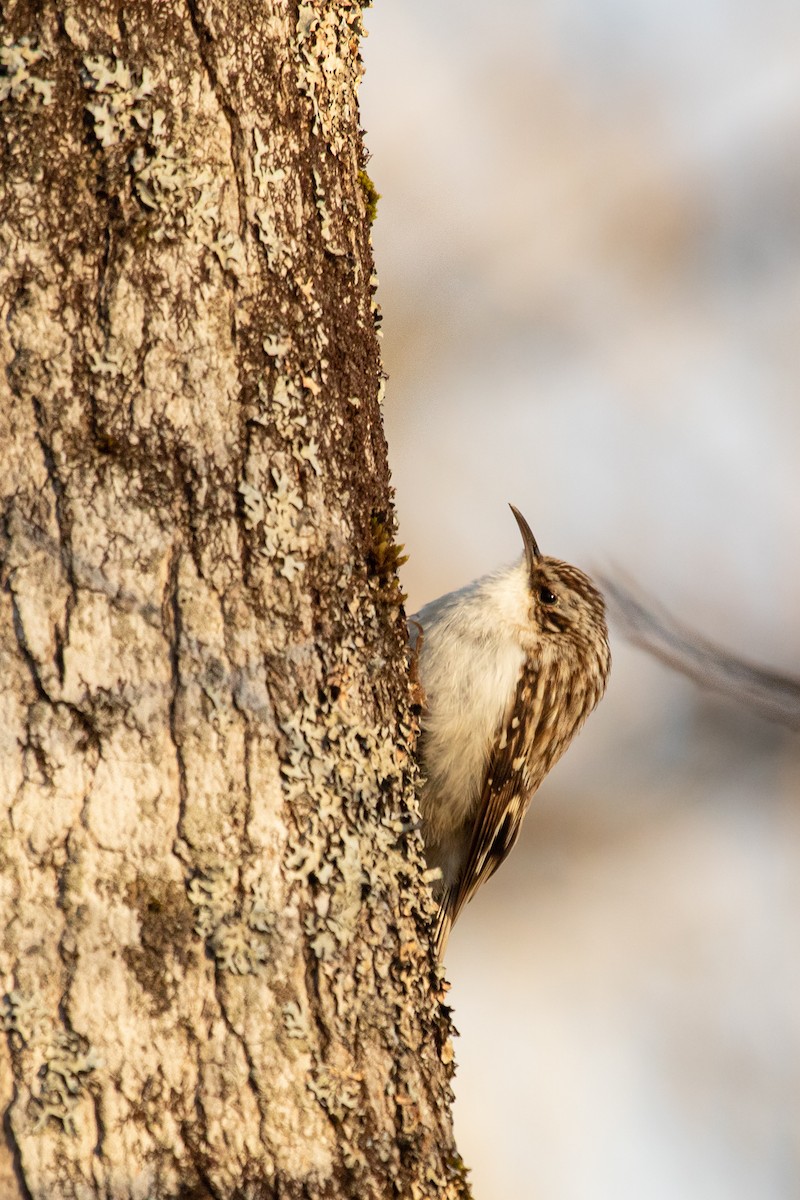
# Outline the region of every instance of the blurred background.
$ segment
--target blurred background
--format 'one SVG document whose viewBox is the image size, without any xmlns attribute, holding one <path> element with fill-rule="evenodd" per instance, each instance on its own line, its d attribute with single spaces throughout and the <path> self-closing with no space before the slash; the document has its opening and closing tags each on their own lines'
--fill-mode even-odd
<svg viewBox="0 0 800 1200">
<path fill-rule="evenodd" d="M 695 0 L 694 4 L 649 0 L 378 0 L 367 16 L 362 113 L 380 205 L 374 235 L 384 321 L 387 430 L 398 505 L 409 610 L 516 556 L 521 545 L 508 500 L 523 510 L 544 550 L 594 571 L 630 575 L 686 623 L 744 656 L 800 676 L 800 7 L 795 0 Z M 478 1200 L 796 1200 L 800 1188 L 800 738 L 723 699 L 706 694 L 616 637 L 608 697 L 536 797 L 516 852 L 463 916 L 451 940 L 447 962 L 458 1028 L 457 1131 Z"/>
</svg>

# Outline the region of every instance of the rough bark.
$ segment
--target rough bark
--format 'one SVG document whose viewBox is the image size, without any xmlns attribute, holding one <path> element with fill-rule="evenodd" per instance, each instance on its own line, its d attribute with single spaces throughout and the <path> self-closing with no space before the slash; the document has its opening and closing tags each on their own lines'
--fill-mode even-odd
<svg viewBox="0 0 800 1200">
<path fill-rule="evenodd" d="M 0 1197 L 458 1197 L 466 1192 L 449 1118 L 450 1025 L 429 943 L 430 914 L 413 793 L 413 736 L 386 454 L 381 422 L 367 183 L 357 115 L 361 6 L 346 0 L 294 4 L 248 0 L 64 0 L 59 5 L 20 0 L 2 5 L 0 220 L 0 672 L 0 1025 Z"/>
</svg>

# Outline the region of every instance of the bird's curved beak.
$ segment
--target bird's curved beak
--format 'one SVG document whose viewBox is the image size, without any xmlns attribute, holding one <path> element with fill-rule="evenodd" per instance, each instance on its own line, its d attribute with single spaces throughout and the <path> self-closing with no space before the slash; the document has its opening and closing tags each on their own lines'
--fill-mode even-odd
<svg viewBox="0 0 800 1200">
<path fill-rule="evenodd" d="M 535 538 L 526 520 L 519 510 L 513 504 L 509 504 L 510 509 L 514 515 L 520 530 L 522 536 L 528 569 L 532 572 L 535 560 L 542 557 Z"/>
</svg>

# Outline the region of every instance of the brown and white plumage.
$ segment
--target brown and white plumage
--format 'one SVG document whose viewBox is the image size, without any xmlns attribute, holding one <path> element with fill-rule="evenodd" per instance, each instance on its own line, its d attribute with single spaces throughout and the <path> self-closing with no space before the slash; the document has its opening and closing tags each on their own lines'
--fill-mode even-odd
<svg viewBox="0 0 800 1200">
<path fill-rule="evenodd" d="M 441 870 L 441 879 L 434 885 L 440 905 L 436 934 L 437 952 L 442 955 L 452 923 L 480 886 L 491 876 L 515 844 L 532 795 L 603 694 L 610 664 L 603 598 L 585 574 L 564 562 L 541 555 L 526 521 L 512 505 L 525 545 L 525 554 L 514 566 L 484 577 L 425 606 L 410 622 L 412 646 L 422 630 L 417 669 L 426 697 L 419 749 L 423 780 L 420 800 L 428 864 Z"/>
</svg>

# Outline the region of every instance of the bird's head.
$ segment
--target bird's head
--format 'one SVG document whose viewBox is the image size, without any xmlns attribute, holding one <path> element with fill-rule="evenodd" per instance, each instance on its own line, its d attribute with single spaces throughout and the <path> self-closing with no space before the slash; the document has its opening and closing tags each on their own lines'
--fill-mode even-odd
<svg viewBox="0 0 800 1200">
<path fill-rule="evenodd" d="M 541 651 L 548 647 L 553 654 L 564 656 L 599 677 L 604 684 L 610 665 L 604 600 L 601 594 L 586 574 L 570 564 L 541 554 L 534 536 L 526 520 L 515 506 L 510 505 L 523 539 L 524 557 L 520 567 L 524 572 L 529 599 L 526 628 L 522 638 Z"/>
</svg>

